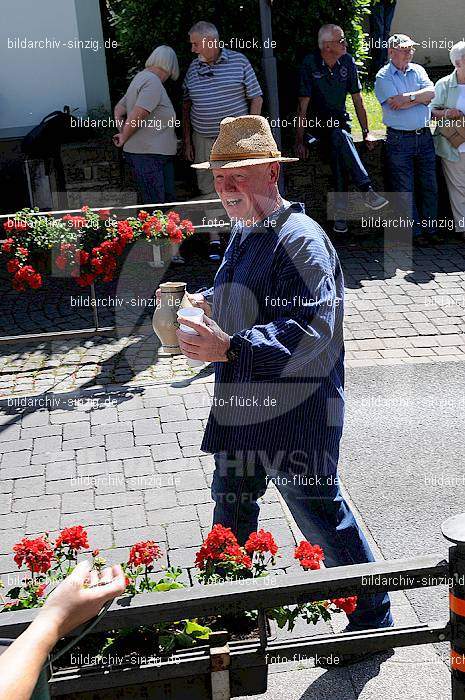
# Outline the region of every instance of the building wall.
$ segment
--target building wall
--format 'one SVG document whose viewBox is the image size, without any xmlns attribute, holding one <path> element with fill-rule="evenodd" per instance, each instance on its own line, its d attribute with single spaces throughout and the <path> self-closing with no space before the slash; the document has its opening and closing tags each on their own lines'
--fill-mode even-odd
<svg viewBox="0 0 465 700">
<path fill-rule="evenodd" d="M 85 115 L 91 109 L 101 105 L 108 109 L 110 104 L 98 1 L 92 0 L 2 0 L 2 16 L 0 24 L 0 138 L 22 135 L 38 123 L 47 114 L 56 109 L 62 109 L 65 104 L 77 109 L 75 115 Z M 37 44 L 33 47 L 21 48 L 21 42 L 29 41 L 44 42 L 48 44 Z M 80 41 L 88 41 L 87 49 Z M 97 52 L 93 49 L 99 41 Z M 69 41 L 71 46 L 65 46 Z"/>
<path fill-rule="evenodd" d="M 452 45 L 465 37 L 465 0 L 397 0 L 397 5 L 391 29 L 391 34 L 398 32 L 407 34 L 413 38 L 421 45 L 417 47 L 415 61 L 424 65 L 439 66 L 449 65 L 449 50 Z"/>
</svg>

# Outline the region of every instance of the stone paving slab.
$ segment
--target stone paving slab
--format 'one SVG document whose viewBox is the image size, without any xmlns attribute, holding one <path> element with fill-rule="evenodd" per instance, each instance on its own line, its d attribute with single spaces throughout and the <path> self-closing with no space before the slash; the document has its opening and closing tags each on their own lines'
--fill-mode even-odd
<svg viewBox="0 0 465 700">
<path fill-rule="evenodd" d="M 355 246 L 344 246 L 339 251 L 346 282 L 345 333 L 348 366 L 361 366 L 453 361 L 463 361 L 465 349 L 465 247 L 459 243 L 418 249 L 395 247 L 365 249 Z M 194 372 L 182 356 L 158 357 L 159 342 L 153 332 L 150 319 L 153 309 L 148 309 L 143 314 L 111 316 L 107 308 L 101 322 L 114 323 L 119 327 L 129 322 L 134 324 L 134 333 L 115 338 L 97 337 L 87 340 L 63 340 L 4 346 L 0 366 L 0 397 L 11 393 L 37 393 L 51 390 L 60 392 L 97 385 L 161 383 L 193 376 Z M 192 291 L 213 279 L 215 267 L 194 256 L 193 262 L 181 270 L 169 268 L 163 273 L 164 279 L 185 280 Z M 16 328 L 14 315 L 18 298 L 5 291 L 4 312 L 9 314 L 5 329 L 9 333 L 29 331 L 27 320 L 39 313 L 40 295 L 33 300 L 29 293 L 27 310 L 21 312 L 26 320 L 22 326 Z M 126 288 L 127 284 L 112 290 L 113 298 L 129 299 L 133 293 L 151 299 L 156 285 L 154 281 L 142 290 Z M 42 330 L 60 330 L 60 311 L 51 312 Z M 192 404 L 185 409 L 198 412 L 187 417 L 205 419 L 206 409 Z M 60 299 L 64 293 L 57 289 L 49 292 Z M 70 305 L 69 289 L 65 296 Z"/>
<path fill-rule="evenodd" d="M 18 584 L 18 574 L 11 555 L 12 545 L 25 535 L 33 536 L 48 531 L 53 539 L 62 527 L 82 523 L 87 529 L 92 547 L 98 547 L 109 563 L 125 561 L 131 545 L 142 539 L 155 539 L 164 552 L 158 566 L 182 566 L 185 584 L 198 585 L 193 560 L 200 544 L 210 529 L 213 506 L 209 491 L 214 459 L 198 450 L 205 419 L 185 416 L 201 400 L 207 403 L 212 391 L 212 376 L 200 375 L 183 381 L 139 386 L 117 386 L 53 394 L 49 405 L 36 405 L 44 396 L 17 397 L 25 406 L 0 402 L 0 574 L 7 587 Z M 396 700 L 408 686 L 408 698 L 433 697 L 438 700 L 448 698 L 449 672 L 431 646 L 398 650 L 381 665 L 382 656 L 349 669 L 325 671 L 313 668 L 311 659 L 300 659 L 298 664 L 276 664 L 270 661 L 270 688 L 264 698 L 278 698 L 285 682 L 285 698 L 372 698 L 376 695 Z M 270 486 L 262 500 L 259 525 L 273 532 L 281 547 L 280 572 L 296 571 L 292 548 L 301 535 L 274 487 Z M 397 624 L 415 624 L 418 620 L 405 594 L 398 592 L 393 595 L 393 613 Z M 328 625 L 307 626 L 303 622 L 294 634 L 321 634 L 332 632 Z M 333 618 L 332 629 L 340 632 L 345 623 L 345 615 Z M 145 438 L 144 445 L 136 445 L 137 435 Z M 279 638 L 293 636 L 286 632 L 278 631 Z M 184 435 L 195 436 L 185 443 Z"/>
</svg>

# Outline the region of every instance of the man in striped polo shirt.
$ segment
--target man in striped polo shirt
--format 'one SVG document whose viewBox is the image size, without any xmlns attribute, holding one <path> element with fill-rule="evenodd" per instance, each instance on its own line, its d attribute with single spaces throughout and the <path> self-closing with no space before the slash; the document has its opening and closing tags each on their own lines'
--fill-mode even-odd
<svg viewBox="0 0 465 700">
<path fill-rule="evenodd" d="M 344 417 L 343 273 L 335 250 L 322 228 L 304 213 L 302 204 L 283 200 L 278 189 L 280 163 L 295 159 L 281 157 L 267 120 L 259 115 L 225 119 L 207 162 L 192 167 L 212 170 L 217 191 L 234 227 L 212 289 L 189 296 L 192 303 L 206 312 L 202 324 L 183 319 L 198 335 L 177 331 L 181 349 L 187 357 L 214 363 L 215 385 L 211 409 L 201 447 L 202 451 L 214 453 L 215 465 L 211 494 L 215 501 L 214 522 L 231 528 L 242 545 L 257 528 L 259 511 L 258 499 L 263 496 L 270 481 L 276 484 L 306 539 L 323 547 L 327 567 L 374 561 L 370 547 L 339 487 L 337 467 Z M 349 615 L 348 631 L 391 626 L 393 622 L 387 593 L 359 596 L 357 610 Z M 344 663 L 354 662 L 354 655 L 345 655 Z"/>
<path fill-rule="evenodd" d="M 194 24 L 189 33 L 192 50 L 197 56 L 190 65 L 184 79 L 183 126 L 184 150 L 187 160 L 199 163 L 206 161 L 209 157 L 212 145 L 218 135 L 220 122 L 227 116 L 240 116 L 248 114 L 260 114 L 263 100 L 262 91 L 250 62 L 243 54 L 224 47 L 220 41 L 218 31 L 213 24 L 202 21 Z M 203 196 L 211 195 L 216 196 L 213 178 L 210 171 L 199 171 L 197 173 L 198 188 Z M 211 232 L 209 254 L 210 260 L 220 260 L 220 245 L 216 233 Z"/>
</svg>

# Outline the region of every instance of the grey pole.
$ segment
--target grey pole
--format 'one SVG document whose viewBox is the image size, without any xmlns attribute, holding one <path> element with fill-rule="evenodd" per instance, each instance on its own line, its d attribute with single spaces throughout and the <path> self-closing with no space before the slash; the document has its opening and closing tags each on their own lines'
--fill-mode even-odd
<svg viewBox="0 0 465 700">
<path fill-rule="evenodd" d="M 279 149 L 281 149 L 281 136 L 279 112 L 279 103 L 276 60 L 273 52 L 271 0 L 259 0 L 262 40 L 262 63 L 265 77 L 266 87 L 271 124 L 271 129 Z M 281 169 L 280 184 L 280 191 L 284 194 L 284 183 L 283 172 Z"/>
</svg>

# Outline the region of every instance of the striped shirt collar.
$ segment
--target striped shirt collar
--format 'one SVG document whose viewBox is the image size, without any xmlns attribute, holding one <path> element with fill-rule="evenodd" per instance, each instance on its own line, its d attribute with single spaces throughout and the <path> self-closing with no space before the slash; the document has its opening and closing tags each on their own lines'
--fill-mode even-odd
<svg viewBox="0 0 465 700">
<path fill-rule="evenodd" d="M 222 48 L 218 57 L 214 63 L 207 63 L 206 61 L 202 61 L 198 56 L 195 60 L 194 58 L 194 64 L 196 61 L 199 67 L 210 67 L 222 63 L 228 63 L 230 58 L 228 49 Z"/>
</svg>

